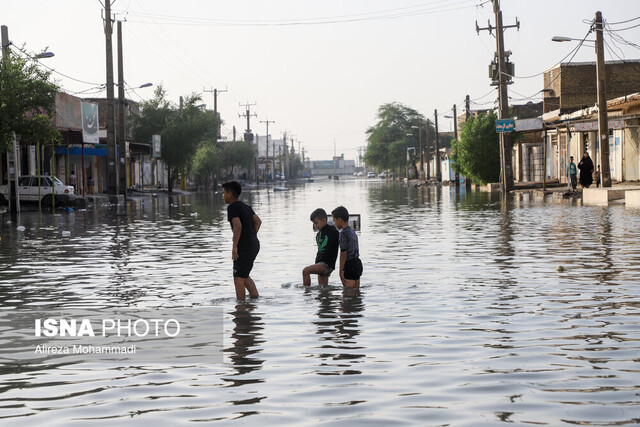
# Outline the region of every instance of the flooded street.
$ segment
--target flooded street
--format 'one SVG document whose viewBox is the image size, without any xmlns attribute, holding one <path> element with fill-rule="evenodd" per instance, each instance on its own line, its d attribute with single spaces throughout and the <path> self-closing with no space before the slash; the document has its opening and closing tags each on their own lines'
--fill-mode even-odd
<svg viewBox="0 0 640 427">
<path fill-rule="evenodd" d="M 0 282 L 2 347 L 12 348 L 12 318 L 21 309 L 179 308 L 217 306 L 223 309 L 224 364 L 135 364 L 117 367 L 88 363 L 3 364 L 0 376 L 0 419 L 3 425 L 66 425 L 73 422 L 119 425 L 130 421 L 158 425 L 235 420 L 240 425 L 389 425 L 393 424 L 474 426 L 507 423 L 554 425 L 622 425 L 640 423 L 640 211 L 621 207 L 586 207 L 575 201 L 535 198 L 526 192 L 502 201 L 500 195 L 430 187 L 410 188 L 376 179 L 350 179 L 338 181 L 318 180 L 285 192 L 250 190 L 240 196 L 262 217 L 261 250 L 252 274 L 262 297 L 242 304 L 236 302 L 231 273 L 231 232 L 220 193 L 135 198 L 120 212 L 114 207 L 50 214 L 22 213 L 19 224 L 0 214 Z M 316 247 L 309 215 L 318 206 L 330 211 L 340 204 L 362 215 L 362 229 L 358 233 L 364 270 L 361 290 L 343 290 L 336 272 L 325 287 L 302 288 L 301 268 L 314 262 Z"/>
</svg>

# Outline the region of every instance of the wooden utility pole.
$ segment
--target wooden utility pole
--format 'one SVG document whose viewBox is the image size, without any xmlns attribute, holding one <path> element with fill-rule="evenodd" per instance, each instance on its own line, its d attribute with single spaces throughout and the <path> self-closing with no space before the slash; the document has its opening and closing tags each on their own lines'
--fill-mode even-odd
<svg viewBox="0 0 640 427">
<path fill-rule="evenodd" d="M 251 116 L 256 117 L 258 116 L 255 113 L 251 114 L 250 109 L 251 106 L 255 106 L 257 104 L 255 103 L 252 104 L 249 103 L 245 104 L 240 104 L 238 105 L 243 106 L 246 108 L 246 112 L 243 114 L 239 114 L 239 117 L 245 117 L 247 121 L 247 127 L 245 131 L 245 141 L 250 142 L 248 138 L 250 138 L 251 133 L 250 120 Z"/>
<path fill-rule="evenodd" d="M 603 23 L 602 14 L 599 10 L 595 15 L 596 41 L 595 45 L 596 55 L 597 94 L 598 114 L 598 123 L 600 147 L 601 175 L 602 183 L 602 187 L 611 187 L 611 179 L 609 159 L 609 144 L 608 140 L 609 134 L 607 113 L 606 80 L 603 35 Z"/>
<path fill-rule="evenodd" d="M 468 119 L 469 119 L 470 115 L 470 99 L 469 95 L 466 95 L 465 102 L 465 124 Z"/>
<path fill-rule="evenodd" d="M 492 0 L 494 8 L 495 20 L 495 28 L 489 25 L 487 28 L 479 28 L 476 22 L 476 31 L 487 30 L 491 33 L 495 29 L 497 68 L 497 81 L 499 96 L 499 102 L 498 119 L 505 119 L 509 117 L 509 112 L 507 86 L 510 80 L 507 71 L 504 46 L 504 29 L 515 27 L 519 29 L 519 23 L 516 18 L 516 25 L 503 26 L 502 13 L 500 9 L 499 0 Z M 500 139 L 501 189 L 504 193 L 513 189 L 512 147 L 511 135 L 502 131 L 499 135 Z"/>
<path fill-rule="evenodd" d="M 431 170 L 430 166 L 431 162 L 430 139 L 430 130 L 429 121 L 427 118 L 426 123 L 426 145 L 425 149 L 426 153 L 426 164 L 427 168 L 426 175 L 426 180 L 429 181 L 431 177 Z"/>
<path fill-rule="evenodd" d="M 437 108 L 434 113 L 435 119 L 435 163 L 436 161 L 435 168 L 436 180 L 440 183 L 442 178 L 441 175 L 440 155 L 439 150 L 439 141 L 438 118 Z"/>
<path fill-rule="evenodd" d="M 105 0 L 105 7 L 104 25 L 106 48 L 106 80 L 107 102 L 107 190 L 108 194 L 117 194 L 119 185 L 118 176 L 119 169 L 117 163 L 115 130 L 114 80 L 113 71 L 112 34 L 111 4 L 111 0 Z"/>
<path fill-rule="evenodd" d="M 123 70 L 123 52 L 122 29 L 122 22 L 117 20 L 117 33 L 118 37 L 117 44 L 118 66 L 118 114 L 117 143 L 118 149 L 117 153 L 118 175 L 118 193 L 126 195 L 127 191 L 126 156 L 126 140 L 125 117 L 125 94 Z M 84 187 L 84 178 L 85 172 L 83 169 L 82 174 L 82 182 Z"/>
<path fill-rule="evenodd" d="M 271 123 L 275 123 L 275 121 L 271 120 L 263 120 L 265 121 L 260 121 L 260 123 L 265 123 L 266 125 L 266 163 L 268 166 L 269 162 L 269 124 Z M 272 178 L 275 185 L 275 158 L 273 161 L 272 174 Z M 265 182 L 267 181 L 267 177 L 265 175 Z"/>
<path fill-rule="evenodd" d="M 223 90 L 219 90 L 214 88 L 215 89 L 209 90 L 205 90 L 203 89 L 204 92 L 209 92 L 214 94 L 214 116 L 216 120 L 216 123 L 214 131 L 214 144 L 217 143 L 219 135 L 219 125 L 220 121 L 218 116 L 217 103 L 217 95 L 220 93 L 226 92 L 229 90 L 227 89 Z"/>
<path fill-rule="evenodd" d="M 458 140 L 458 126 L 457 111 L 457 107 L 454 103 L 453 107 L 454 131 L 454 138 L 457 142 Z M 459 188 L 459 184 L 460 176 L 459 178 L 459 173 L 456 169 L 455 174 L 455 184 L 456 188 Z"/>
</svg>

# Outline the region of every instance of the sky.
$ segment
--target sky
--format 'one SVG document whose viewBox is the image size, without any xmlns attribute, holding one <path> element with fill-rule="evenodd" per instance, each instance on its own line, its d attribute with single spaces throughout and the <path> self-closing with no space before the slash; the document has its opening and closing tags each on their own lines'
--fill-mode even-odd
<svg viewBox="0 0 640 427">
<path fill-rule="evenodd" d="M 264 136 L 268 119 L 271 137 L 280 139 L 284 132 L 314 160 L 330 159 L 335 153 L 355 160 L 360 147 L 366 147 L 366 130 L 375 124 L 379 106 L 397 101 L 432 119 L 437 108 L 441 131 L 452 130 L 452 105 L 463 111 L 465 95 L 470 95 L 472 109 L 494 107 L 498 95 L 488 78 L 488 68 L 495 51 L 495 38 L 486 31 L 476 32 L 476 21 L 481 28 L 495 23 L 492 2 L 484 0 L 186 0 L 114 0 L 111 7 L 115 19 L 123 22 L 124 79 L 131 89 L 150 81 L 154 87 L 128 90 L 127 97 L 139 102 L 152 97 L 154 88 L 162 84 L 170 100 L 177 104 L 180 96 L 198 93 L 209 110 L 214 108 L 212 89 L 227 90 L 218 94 L 218 109 L 223 120 L 222 135 L 231 139 L 233 125 L 240 136 L 246 127 L 244 104 L 251 103 L 251 131 Z M 504 25 L 520 23 L 520 27 L 505 30 L 505 49 L 512 52 L 516 78 L 509 88 L 510 103 L 520 104 L 542 100 L 543 72 L 558 63 L 596 61 L 593 44 L 575 41 L 560 43 L 550 41 L 555 34 L 583 40 L 597 11 L 601 11 L 613 34 L 605 33 L 606 59 L 640 59 L 640 18 L 640 0 L 501 0 Z M 7 26 L 11 43 L 30 52 L 51 51 L 56 55 L 40 62 L 55 70 L 53 77 L 65 92 L 81 97 L 104 97 L 107 91 L 99 89 L 106 81 L 106 57 L 102 2 L 98 0 L 1 0 L 0 24 Z M 114 27 L 114 61 L 117 46 Z"/>
</svg>

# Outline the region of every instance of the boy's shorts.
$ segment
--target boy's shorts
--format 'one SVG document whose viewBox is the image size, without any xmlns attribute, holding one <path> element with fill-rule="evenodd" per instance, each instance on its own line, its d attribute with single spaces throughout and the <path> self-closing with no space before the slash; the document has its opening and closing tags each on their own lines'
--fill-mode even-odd
<svg viewBox="0 0 640 427">
<path fill-rule="evenodd" d="M 259 245 L 257 248 L 247 249 L 238 249 L 238 259 L 233 261 L 233 277 L 248 278 L 253 267 L 255 259 L 260 251 Z"/>
<path fill-rule="evenodd" d="M 359 280 L 361 276 L 363 271 L 363 267 L 360 258 L 354 258 L 346 260 L 344 268 L 344 275 L 345 279 L 352 280 Z"/>
<path fill-rule="evenodd" d="M 329 277 L 334 270 L 328 264 L 323 262 L 319 262 L 318 264 L 323 266 L 325 268 L 324 272 L 318 275 L 318 276 L 325 277 Z"/>
</svg>

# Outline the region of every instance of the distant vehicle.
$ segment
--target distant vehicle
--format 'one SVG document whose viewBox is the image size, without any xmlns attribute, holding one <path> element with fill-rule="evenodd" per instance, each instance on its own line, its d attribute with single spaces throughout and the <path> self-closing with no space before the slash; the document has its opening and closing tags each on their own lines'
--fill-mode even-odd
<svg viewBox="0 0 640 427">
<path fill-rule="evenodd" d="M 388 175 L 387 172 L 384 171 L 378 174 L 379 179 L 380 178 L 387 178 Z"/>
<path fill-rule="evenodd" d="M 285 180 L 285 174 L 283 173 L 276 173 L 276 179 L 279 180 Z"/>
<path fill-rule="evenodd" d="M 17 188 L 19 196 L 21 202 L 38 202 L 40 196 L 43 205 L 47 206 L 52 204 L 52 176 L 40 176 L 40 190 L 38 186 L 38 176 L 21 176 L 17 183 Z M 53 177 L 56 204 L 67 204 L 75 200 L 74 187 L 65 185 L 56 177 Z M 0 204 L 5 203 L 9 198 L 9 185 L 0 185 Z"/>
<path fill-rule="evenodd" d="M 363 176 L 363 172 L 362 171 L 358 171 L 360 172 L 357 172 L 356 176 Z"/>
<path fill-rule="evenodd" d="M 375 178 L 376 176 L 374 172 L 368 172 L 367 175 L 368 178 Z"/>
</svg>

